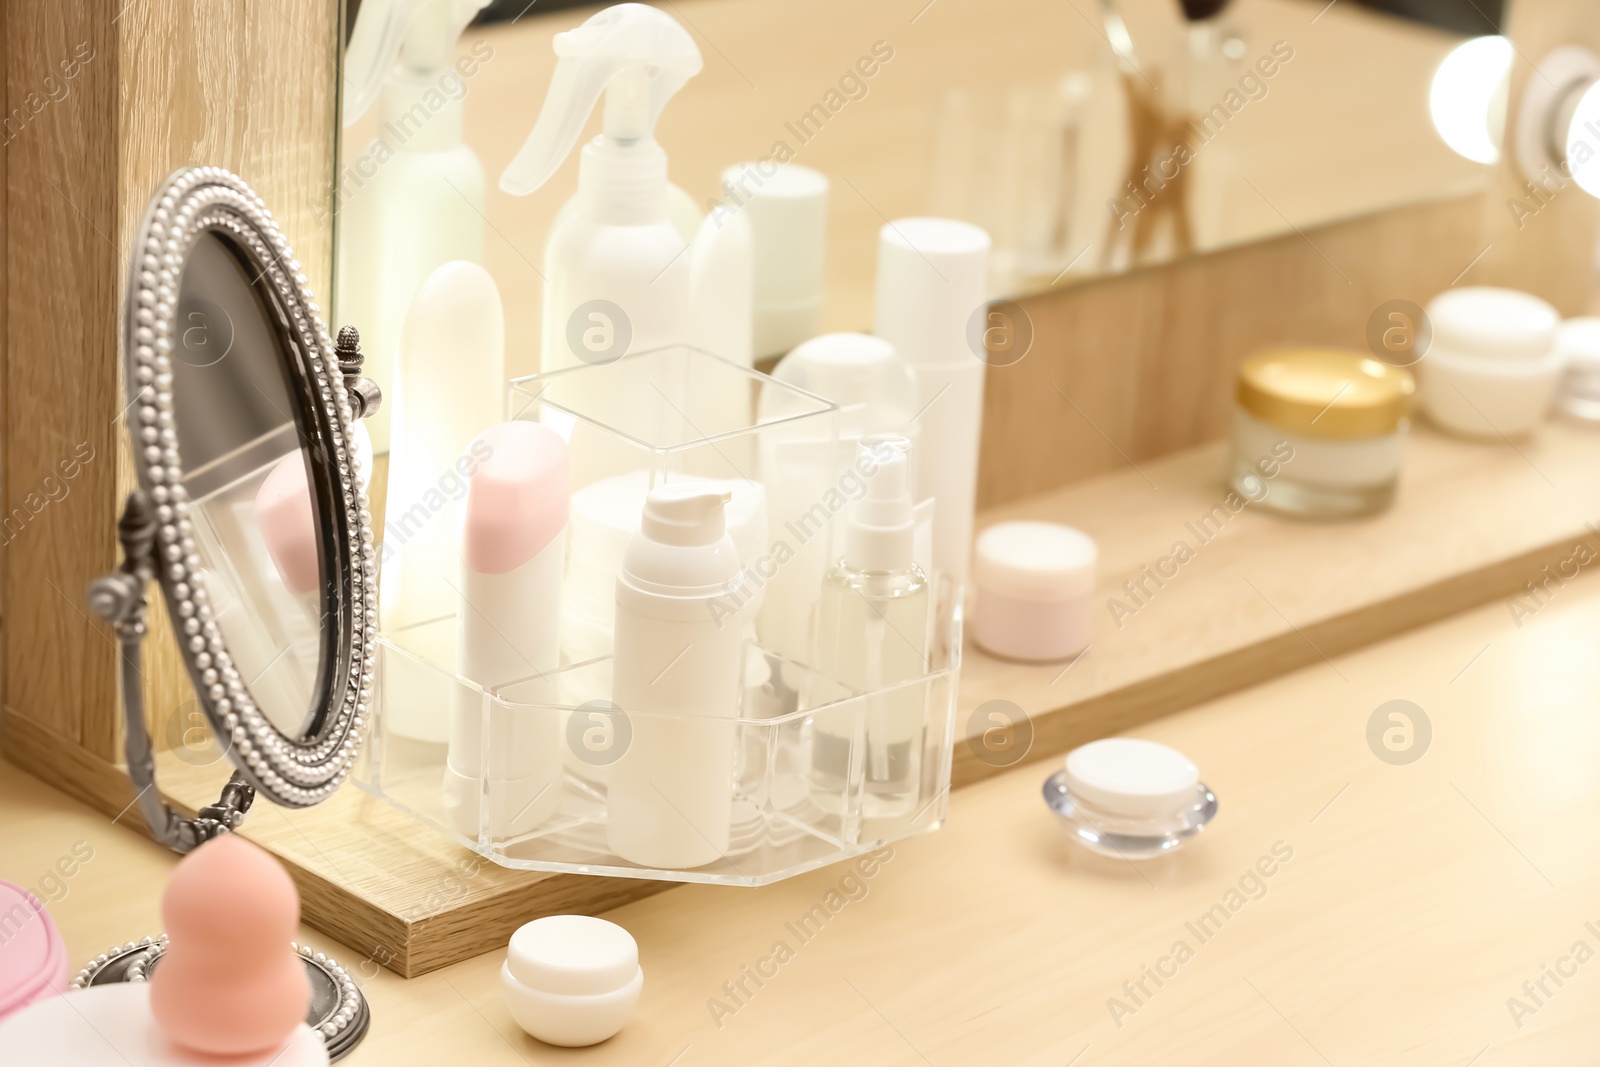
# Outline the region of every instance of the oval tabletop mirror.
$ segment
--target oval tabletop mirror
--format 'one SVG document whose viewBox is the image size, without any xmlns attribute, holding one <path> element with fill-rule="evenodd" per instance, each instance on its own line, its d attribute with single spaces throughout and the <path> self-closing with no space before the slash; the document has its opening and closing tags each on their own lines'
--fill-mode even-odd
<svg viewBox="0 0 1600 1067">
<path fill-rule="evenodd" d="M 333 345 L 291 250 L 259 197 L 238 177 L 217 167 L 180 170 L 165 182 L 143 219 L 128 272 L 123 339 L 128 425 L 138 480 L 121 519 L 122 566 L 91 585 L 90 602 L 119 632 L 128 771 L 146 822 L 155 838 L 181 852 L 236 826 L 258 790 L 280 806 L 305 807 L 321 802 L 343 782 L 357 753 L 371 692 L 376 560 L 354 438 L 355 420 L 376 410 L 379 398 L 371 381 L 359 377 L 361 359 L 356 331 L 347 328 Z M 152 745 L 144 713 L 138 650 L 146 629 L 146 585 L 158 581 L 201 711 L 236 768 L 218 802 L 188 819 L 172 811 L 155 787 Z"/>
</svg>

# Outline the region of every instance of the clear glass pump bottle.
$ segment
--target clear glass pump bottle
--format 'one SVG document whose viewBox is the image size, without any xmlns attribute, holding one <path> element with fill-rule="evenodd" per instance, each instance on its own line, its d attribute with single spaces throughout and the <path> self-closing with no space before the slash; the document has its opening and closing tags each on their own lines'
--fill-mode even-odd
<svg viewBox="0 0 1600 1067">
<path fill-rule="evenodd" d="M 824 578 L 819 608 L 817 668 L 822 675 L 863 697 L 817 712 L 813 724 L 813 778 L 815 799 L 824 810 L 840 810 L 858 789 L 862 794 L 861 812 L 866 819 L 912 817 L 919 792 L 927 688 L 918 681 L 927 671 L 932 621 L 930 579 L 914 561 L 915 522 L 908 470 L 909 440 L 896 434 L 863 437 L 856 469 L 868 472 L 866 493 L 848 516 L 843 556 Z"/>
</svg>

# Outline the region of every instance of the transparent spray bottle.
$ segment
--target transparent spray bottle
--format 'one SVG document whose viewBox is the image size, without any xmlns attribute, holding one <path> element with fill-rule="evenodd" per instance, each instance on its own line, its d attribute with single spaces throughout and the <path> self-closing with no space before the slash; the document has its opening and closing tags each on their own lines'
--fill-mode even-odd
<svg viewBox="0 0 1600 1067">
<path fill-rule="evenodd" d="M 915 513 L 909 469 L 910 440 L 900 435 L 870 435 L 861 440 L 857 469 L 868 472 L 866 493 L 847 516 L 842 557 L 824 577 L 819 608 L 817 669 L 825 678 L 865 697 L 816 713 L 813 725 L 813 778 L 815 799 L 824 810 L 841 810 L 846 796 L 863 789 L 862 813 L 867 819 L 913 816 L 919 791 L 926 689 L 915 681 L 926 673 L 932 630 L 930 580 L 915 560 Z"/>
</svg>

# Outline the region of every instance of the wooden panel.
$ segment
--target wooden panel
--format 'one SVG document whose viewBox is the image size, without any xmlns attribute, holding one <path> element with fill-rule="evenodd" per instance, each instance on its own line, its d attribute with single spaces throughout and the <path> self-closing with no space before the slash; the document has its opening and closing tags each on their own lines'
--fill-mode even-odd
<svg viewBox="0 0 1600 1067">
<path fill-rule="evenodd" d="M 7 131 L 4 410 L 4 513 L 28 518 L 0 550 L 0 586 L 6 622 L 4 698 L 8 721 L 25 718 L 104 761 L 119 759 L 114 643 L 82 601 L 86 583 L 116 563 L 115 523 L 133 475 L 122 427 L 118 346 L 121 284 L 134 229 L 159 181 L 182 165 L 214 164 L 234 169 L 255 186 L 288 234 L 312 286 L 325 293 L 331 274 L 331 227 L 316 214 L 333 174 L 337 0 L 217 5 L 168 0 L 42 5 L 6 4 L 6 111 L 46 101 L 27 122 Z M 161 608 L 156 609 L 143 667 L 150 716 L 158 735 L 191 699 Z"/>
<path fill-rule="evenodd" d="M 118 274 L 115 113 L 119 66 L 113 3 L 39 4 L 10 0 L 6 5 L 6 119 L 6 188 L 4 345 L 4 494 L 0 509 L 10 521 L 0 553 L 0 589 L 5 623 L 3 701 L 9 715 L 25 717 L 101 758 L 112 758 L 117 746 L 114 650 L 82 600 L 87 579 L 114 564 L 116 459 Z M 70 480 L 56 465 L 81 460 Z"/>
<path fill-rule="evenodd" d="M 185 165 L 217 165 L 239 173 L 260 195 L 291 242 L 314 291 L 326 298 L 331 278 L 332 230 L 323 208 L 334 171 L 338 0 L 301 0 L 252 4 L 196 4 L 188 0 L 139 0 L 118 23 L 123 67 L 119 141 L 122 197 L 118 221 L 125 247 L 153 190 L 171 171 Z"/>
</svg>

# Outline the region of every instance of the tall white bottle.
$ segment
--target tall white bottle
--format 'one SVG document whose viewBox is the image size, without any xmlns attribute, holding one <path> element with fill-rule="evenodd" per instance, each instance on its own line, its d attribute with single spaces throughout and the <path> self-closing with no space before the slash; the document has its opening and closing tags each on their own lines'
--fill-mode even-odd
<svg viewBox="0 0 1600 1067">
<path fill-rule="evenodd" d="M 656 487 L 647 497 L 640 530 L 629 543 L 617 581 L 613 699 L 631 727 L 630 745 L 612 767 L 607 802 L 607 836 L 609 849 L 631 863 L 662 869 L 688 869 L 715 862 L 729 852 L 735 731 L 740 696 L 742 627 L 720 620 L 711 603 L 727 594 L 740 573 L 740 555 L 726 529 L 724 507 L 732 498 L 726 487 L 690 480 Z"/>
<path fill-rule="evenodd" d="M 494 704 L 466 687 L 456 687 L 444 788 L 444 808 L 460 832 L 476 839 L 485 828 L 493 841 L 534 830 L 557 806 L 563 758 L 557 684 L 560 661 L 561 598 L 569 504 L 566 445 L 552 429 L 533 422 L 515 421 L 489 427 L 468 451 L 487 455 L 471 478 L 462 518 L 457 620 L 457 673 L 487 689 L 504 685 L 510 704 Z"/>
<path fill-rule="evenodd" d="M 482 261 L 485 235 L 485 177 L 481 161 L 463 141 L 464 64 L 472 70 L 491 53 L 483 46 L 452 64 L 457 39 L 488 0 L 363 0 L 342 65 L 347 92 L 342 117 L 344 127 L 353 126 L 380 100 L 381 122 L 374 139 L 357 152 L 348 152 L 333 199 L 340 233 L 335 319 L 359 327 L 366 356 L 364 371 L 390 397 L 396 352 L 409 303 L 422 282 L 440 265 L 455 260 Z M 392 409 L 387 403 L 365 422 L 378 454 L 389 451 Z"/>
<path fill-rule="evenodd" d="M 918 382 L 919 456 L 916 469 L 918 499 L 935 498 L 932 557 L 936 572 L 964 583 L 970 556 L 986 364 L 969 338 L 969 326 L 985 303 L 990 237 L 980 226 L 945 218 L 908 218 L 887 223 L 880 232 L 874 333 L 888 340 L 914 366 Z"/>
<path fill-rule="evenodd" d="M 576 209 L 559 217 L 546 245 L 541 367 L 546 372 L 583 363 L 604 364 L 628 354 L 685 340 L 690 293 L 690 264 L 683 235 L 667 214 L 667 159 L 652 133 L 665 103 L 703 66 L 700 54 L 689 34 L 669 15 L 641 4 L 627 3 L 604 9 L 573 30 L 556 35 L 553 47 L 559 59 L 539 117 L 522 148 L 500 177 L 500 188 L 511 195 L 526 195 L 541 187 L 568 156 L 602 94 L 605 98 L 602 133 L 581 149 Z"/>
<path fill-rule="evenodd" d="M 413 652 L 447 669 L 454 669 L 455 647 L 449 628 L 419 625 L 453 616 L 457 609 L 456 503 L 465 495 L 468 482 L 489 455 L 476 435 L 502 419 L 504 406 L 504 316 L 498 290 L 486 270 L 474 263 L 456 262 L 439 267 L 420 287 L 408 313 L 401 341 L 393 401 L 393 423 L 379 589 L 379 626 Z M 448 739 L 449 710 L 420 694 L 392 693 L 385 698 L 385 728 L 413 740 L 443 743 Z"/>
</svg>

